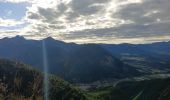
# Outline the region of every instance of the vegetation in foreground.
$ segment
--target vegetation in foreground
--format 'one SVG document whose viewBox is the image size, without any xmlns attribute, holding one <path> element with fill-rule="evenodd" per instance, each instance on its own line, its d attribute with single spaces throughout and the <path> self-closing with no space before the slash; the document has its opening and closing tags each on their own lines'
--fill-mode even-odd
<svg viewBox="0 0 170 100">
<path fill-rule="evenodd" d="M 1 100 L 43 100 L 43 93 L 44 95 L 43 88 L 43 74 L 33 69 L 32 69 L 27 65 L 21 63 L 8 61 L 6 60 L 0 60 L 0 96 Z M 49 76 L 49 88 L 50 86 L 49 93 L 49 100 L 85 100 L 85 96 L 77 89 L 73 88 L 70 84 L 66 82 L 61 79 L 54 76 Z"/>
</svg>

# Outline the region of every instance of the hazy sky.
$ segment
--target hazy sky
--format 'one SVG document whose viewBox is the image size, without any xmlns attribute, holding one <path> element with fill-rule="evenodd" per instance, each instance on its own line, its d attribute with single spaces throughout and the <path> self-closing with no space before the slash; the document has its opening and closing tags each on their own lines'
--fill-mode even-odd
<svg viewBox="0 0 170 100">
<path fill-rule="evenodd" d="M 0 0 L 0 38 L 5 37 L 12 37 L 16 35 L 22 35 L 28 38 L 39 39 L 44 37 L 51 36 L 59 40 L 63 40 L 67 42 L 88 43 L 90 42 L 97 43 L 142 43 L 162 41 L 170 41 L 170 0 Z"/>
</svg>

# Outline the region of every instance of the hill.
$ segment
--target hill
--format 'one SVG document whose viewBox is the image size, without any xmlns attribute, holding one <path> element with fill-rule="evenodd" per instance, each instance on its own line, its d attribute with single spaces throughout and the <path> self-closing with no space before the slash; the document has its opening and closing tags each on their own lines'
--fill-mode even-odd
<svg viewBox="0 0 170 100">
<path fill-rule="evenodd" d="M 44 94 L 43 78 L 43 74 L 33 69 L 29 66 L 22 63 L 12 61 L 4 60 L 1 59 L 0 62 L 0 99 L 3 100 L 43 100 Z M 49 100 L 84 100 L 86 99 L 84 95 L 77 89 L 73 88 L 73 86 L 66 82 L 61 79 L 54 76 L 49 75 Z"/>
</svg>

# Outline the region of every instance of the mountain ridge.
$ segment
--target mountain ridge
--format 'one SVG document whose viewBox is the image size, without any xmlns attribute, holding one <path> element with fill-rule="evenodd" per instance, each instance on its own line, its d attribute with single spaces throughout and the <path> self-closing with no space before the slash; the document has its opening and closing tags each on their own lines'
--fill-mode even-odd
<svg viewBox="0 0 170 100">
<path fill-rule="evenodd" d="M 136 76 L 144 74 L 160 73 L 169 72 L 170 64 L 168 58 L 170 58 L 170 50 L 169 52 L 170 42 L 165 42 L 161 43 L 137 45 L 129 44 L 112 45 L 104 44 L 83 44 L 67 43 L 60 41 L 54 39 L 50 37 L 44 39 L 46 44 L 47 54 L 49 62 L 49 69 L 52 74 L 55 74 L 72 82 L 91 82 L 99 80 L 114 78 L 118 77 L 119 78 L 124 78 Z M 0 57 L 3 58 L 21 61 L 25 63 L 33 66 L 37 68 L 42 69 L 43 64 L 42 63 L 43 54 L 42 51 L 42 40 L 28 40 L 23 37 L 18 36 L 13 38 L 0 39 Z M 88 80 L 88 76 L 89 77 L 93 78 Z M 97 75 L 93 75 L 93 73 L 97 73 Z M 159 47 L 159 50 L 155 49 Z M 102 77 L 96 77 L 100 75 Z M 116 63 L 120 62 L 123 64 Z M 120 73 L 120 68 L 122 70 Z"/>
<path fill-rule="evenodd" d="M 36 40 L 37 39 L 32 39 L 24 38 L 26 37 L 19 35 L 17 35 L 13 37 L 4 37 L 0 39 L 1 40 L 15 39 L 17 38 L 20 39 L 28 40 L 37 41 L 48 40 L 52 40 L 65 43 L 72 44 L 76 44 L 78 43 L 72 42 L 65 42 L 61 40 L 58 40 L 50 36 L 46 37 L 45 38 Z M 149 43 L 145 43 L 141 44 L 143 43 L 139 44 L 141 43 L 136 44 L 130 43 L 118 43 L 120 44 L 111 43 L 105 44 L 107 43 L 83 43 L 86 44 L 93 44 L 106 45 L 104 44 L 109 45 L 148 45 L 153 44 L 166 43 L 170 43 L 170 39 L 169 41 L 162 41 L 161 43 L 161 41 Z"/>
</svg>

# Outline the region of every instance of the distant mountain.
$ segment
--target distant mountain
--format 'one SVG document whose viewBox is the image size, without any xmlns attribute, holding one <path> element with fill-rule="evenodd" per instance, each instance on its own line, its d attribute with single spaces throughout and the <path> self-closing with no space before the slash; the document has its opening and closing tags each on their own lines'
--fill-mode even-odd
<svg viewBox="0 0 170 100">
<path fill-rule="evenodd" d="M 0 40 L 0 57 L 3 58 L 15 60 L 24 62 L 25 63 L 34 66 L 34 67 L 39 69 L 43 69 L 42 52 L 42 42 L 44 40 L 47 51 L 49 68 L 49 72 L 53 74 L 57 75 L 72 82 L 90 82 L 103 80 L 110 79 L 116 79 L 130 77 L 140 75 L 141 73 L 139 72 L 134 68 L 124 63 L 109 52 L 104 48 L 101 46 L 97 44 L 88 44 L 80 45 L 72 43 L 66 43 L 59 41 L 53 39 L 53 38 L 49 37 L 43 40 L 26 40 L 23 37 L 17 36 L 13 38 L 5 38 Z"/>
<path fill-rule="evenodd" d="M 122 82 L 116 85 L 117 86 L 112 86 L 100 88 L 92 91 L 89 91 L 87 94 L 87 98 L 88 96 L 89 100 L 170 100 L 170 78 L 166 78 L 168 79 L 156 79 L 140 81 L 132 81 Z"/>
<path fill-rule="evenodd" d="M 122 54 L 126 55 L 124 54 L 129 55 L 127 54 L 132 55 L 148 56 L 150 56 L 156 57 L 157 56 L 158 58 L 162 55 L 166 55 L 162 57 L 166 57 L 165 56 L 170 58 L 169 54 L 170 52 L 170 42 L 156 42 L 158 43 L 146 44 L 121 44 L 117 45 L 111 44 L 101 44 L 101 46 L 102 46 L 108 50 L 110 52 L 115 55 L 115 54 L 118 55 L 124 55 Z M 154 55 L 155 53 L 156 55 Z"/>
<path fill-rule="evenodd" d="M 138 69 L 139 69 L 145 73 L 160 73 L 158 72 L 169 73 L 170 71 L 170 42 L 157 42 L 159 43 L 145 44 L 136 44 L 138 45 L 130 44 L 121 44 L 117 45 L 111 44 L 102 44 L 100 45 L 113 55 L 122 60 L 123 62 L 135 67 Z"/>
<path fill-rule="evenodd" d="M 43 79 L 43 74 L 33 69 L 29 66 L 22 63 L 12 61 L 4 60 L 1 59 L 0 62 L 0 99 L 3 100 L 43 100 L 44 96 L 43 97 L 44 92 Z M 49 100 L 86 100 L 86 98 L 79 90 L 74 88 L 68 83 L 54 76 L 49 76 Z"/>
</svg>

